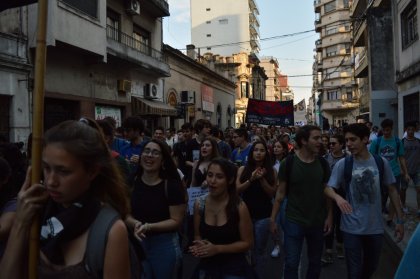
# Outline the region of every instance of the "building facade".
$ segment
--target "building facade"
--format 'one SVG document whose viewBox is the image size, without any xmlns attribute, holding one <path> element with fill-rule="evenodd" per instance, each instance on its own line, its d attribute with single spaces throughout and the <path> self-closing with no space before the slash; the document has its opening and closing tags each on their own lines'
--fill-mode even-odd
<svg viewBox="0 0 420 279">
<path fill-rule="evenodd" d="M 402 136 L 404 124 L 408 121 L 419 120 L 420 118 L 419 104 L 420 84 L 420 47 L 419 32 L 420 28 L 419 13 L 419 7 L 420 1 L 416 0 L 401 0 L 397 1 L 392 1 L 393 19 L 394 45 L 395 59 L 396 81 L 398 93 L 398 133 Z"/>
<path fill-rule="evenodd" d="M 235 53 L 245 52 L 250 53 L 258 53 L 260 48 L 259 41 L 259 22 L 258 17 L 259 13 L 256 0 L 215 0 L 211 1 L 191 0 L 191 36 L 192 44 L 194 44 L 201 54 L 209 52 L 225 56 L 229 56 Z"/>
<path fill-rule="evenodd" d="M 382 120 L 386 118 L 397 119 L 397 88 L 395 82 L 394 40 L 392 10 L 391 0 L 379 1 L 359 0 L 352 2 L 350 12 L 351 16 L 355 19 L 352 24 L 353 44 L 355 55 L 354 69 L 360 98 L 360 116 L 370 121 L 379 126 Z"/>
<path fill-rule="evenodd" d="M 222 129 L 234 126 L 235 119 L 234 115 L 235 103 L 235 90 L 236 86 L 235 82 L 230 79 L 228 74 L 222 69 L 218 69 L 215 65 L 216 57 L 208 55 L 197 61 L 196 53 L 189 45 L 189 53 L 190 57 L 175 49 L 165 44 L 164 49 L 164 53 L 168 60 L 171 76 L 164 79 L 164 89 L 165 97 L 170 105 L 177 108 L 178 112 L 177 117 L 171 118 L 175 121 L 170 124 L 173 127 L 179 128 L 183 123 L 188 122 L 192 123 L 199 119 L 207 119 Z"/>
<path fill-rule="evenodd" d="M 315 29 L 320 37 L 315 43 L 315 52 L 316 50 L 315 62 L 316 72 L 313 86 L 318 92 L 318 96 L 320 100 L 320 110 L 324 119 L 328 119 L 328 124 L 336 126 L 341 126 L 347 123 L 355 122 L 356 118 L 359 114 L 359 107 L 357 91 L 355 85 L 353 75 L 352 40 L 350 13 L 350 5 L 349 0 L 314 0 L 314 7 L 316 16 L 315 25 Z"/>
<path fill-rule="evenodd" d="M 28 37 L 26 16 L 28 9 L 26 6 L 21 8 L 6 10 L 0 13 L 0 113 L 0 135 L 4 140 L 12 142 L 27 142 L 27 138 L 30 132 L 31 120 L 31 95 L 33 88 L 32 68 L 30 54 L 27 47 Z M 20 17 L 16 17 L 16 13 L 23 15 Z"/>
<path fill-rule="evenodd" d="M 167 117 L 176 115 L 176 110 L 163 102 L 163 77 L 170 76 L 169 67 L 162 53 L 162 17 L 169 16 L 169 7 L 167 1 L 155 0 L 150 1 L 140 0 L 127 1 L 121 0 L 98 0 L 92 1 L 53 0 L 48 1 L 47 50 L 45 85 L 45 99 L 44 128 L 47 129 L 63 120 L 77 119 L 83 116 L 99 119 L 109 116 L 115 117 L 118 126 L 127 115 L 142 115 L 148 128 L 164 124 Z M 35 49 L 36 39 L 37 4 L 10 10 L 16 19 L 27 18 L 27 27 L 28 47 L 31 51 Z M 27 10 L 27 16 L 22 12 Z M 4 24 L 9 26 L 9 21 Z"/>
<path fill-rule="evenodd" d="M 261 57 L 261 61 L 260 65 L 265 69 L 265 72 L 267 76 L 266 85 L 266 90 L 265 94 L 266 96 L 265 100 L 270 101 L 280 101 L 281 99 L 280 76 L 279 65 L 278 61 L 275 57 L 269 56 L 265 56 L 267 57 Z"/>
</svg>

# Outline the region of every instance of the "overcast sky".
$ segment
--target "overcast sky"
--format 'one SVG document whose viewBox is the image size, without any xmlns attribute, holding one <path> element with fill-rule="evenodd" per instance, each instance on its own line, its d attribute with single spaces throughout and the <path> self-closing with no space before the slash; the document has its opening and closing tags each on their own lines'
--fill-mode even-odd
<svg viewBox="0 0 420 279">
<path fill-rule="evenodd" d="M 292 77 L 298 75 L 312 75 L 312 67 L 315 42 L 320 36 L 313 31 L 298 35 L 288 37 L 265 40 L 263 39 L 279 36 L 313 30 L 315 15 L 313 5 L 313 1 L 307 0 L 256 0 L 259 10 L 260 31 L 261 45 L 260 56 L 273 56 L 278 59 L 281 72 L 289 76 L 289 84 L 295 94 L 295 104 L 304 98 L 307 99 L 311 96 L 312 80 L 312 76 L 296 77 Z M 177 49 L 185 49 L 186 45 L 191 43 L 190 0 L 168 0 L 171 16 L 164 19 L 163 31 L 164 37 L 164 43 L 168 44 Z"/>
</svg>

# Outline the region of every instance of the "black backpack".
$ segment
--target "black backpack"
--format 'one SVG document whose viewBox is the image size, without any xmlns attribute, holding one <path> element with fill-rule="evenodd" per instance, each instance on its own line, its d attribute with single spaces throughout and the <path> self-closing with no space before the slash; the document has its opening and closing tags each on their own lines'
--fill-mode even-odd
<svg viewBox="0 0 420 279">
<path fill-rule="evenodd" d="M 91 226 L 88 236 L 87 245 L 85 255 L 85 268 L 90 274 L 94 274 L 98 278 L 103 278 L 103 271 L 105 252 L 109 231 L 115 222 L 121 218 L 118 212 L 109 206 L 103 206 L 94 222 Z M 130 267 L 131 279 L 140 279 L 142 274 L 142 267 L 141 263 L 145 258 L 144 250 L 139 242 L 130 231 L 128 231 L 129 239 Z"/>
</svg>

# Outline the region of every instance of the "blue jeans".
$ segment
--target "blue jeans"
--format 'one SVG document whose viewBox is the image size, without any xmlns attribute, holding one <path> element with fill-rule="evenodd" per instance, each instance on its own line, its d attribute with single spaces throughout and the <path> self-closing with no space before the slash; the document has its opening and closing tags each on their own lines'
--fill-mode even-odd
<svg viewBox="0 0 420 279">
<path fill-rule="evenodd" d="M 304 227 L 291 221 L 286 216 L 284 227 L 284 242 L 285 250 L 284 279 L 298 279 L 298 271 L 303 243 L 305 238 L 307 243 L 308 267 L 306 277 L 307 279 L 318 278 L 320 277 L 321 269 L 321 258 L 323 250 L 324 238 L 322 226 L 312 227 Z"/>
<path fill-rule="evenodd" d="M 264 266 L 267 261 L 268 256 L 267 251 L 267 247 L 268 241 L 270 234 L 270 218 L 265 218 L 263 219 L 253 220 L 254 232 L 254 247 L 252 253 L 252 257 L 255 263 L 255 270 L 260 277 L 263 278 L 262 276 L 264 271 Z"/>
<path fill-rule="evenodd" d="M 380 257 L 383 240 L 383 234 L 365 235 L 357 235 L 343 232 L 344 244 L 347 267 L 348 275 L 348 279 L 366 279 L 370 278 L 377 268 Z"/>
<path fill-rule="evenodd" d="M 143 247 L 146 255 L 146 259 L 143 263 L 144 273 L 145 274 L 144 279 L 177 278 L 178 270 L 182 262 L 182 256 L 177 232 L 172 232 L 170 233 L 163 233 L 156 235 L 147 236 L 142 242 Z"/>
</svg>

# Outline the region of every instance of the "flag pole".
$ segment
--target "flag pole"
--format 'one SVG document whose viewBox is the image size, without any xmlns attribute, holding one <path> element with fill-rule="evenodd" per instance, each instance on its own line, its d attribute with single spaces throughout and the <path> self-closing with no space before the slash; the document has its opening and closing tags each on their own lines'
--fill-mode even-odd
<svg viewBox="0 0 420 279">
<path fill-rule="evenodd" d="M 32 152 L 31 154 L 32 170 L 31 184 L 39 183 L 41 179 L 41 165 L 42 143 L 43 130 L 44 108 L 44 101 L 46 58 L 46 42 L 47 24 L 48 0 L 38 0 L 38 7 L 37 32 L 35 66 L 35 75 L 33 96 L 32 137 Z M 36 216 L 31 228 L 29 240 L 29 279 L 38 279 L 39 245 L 39 233 L 40 229 L 39 218 Z"/>
</svg>

